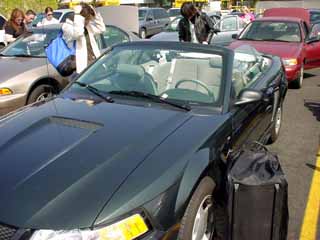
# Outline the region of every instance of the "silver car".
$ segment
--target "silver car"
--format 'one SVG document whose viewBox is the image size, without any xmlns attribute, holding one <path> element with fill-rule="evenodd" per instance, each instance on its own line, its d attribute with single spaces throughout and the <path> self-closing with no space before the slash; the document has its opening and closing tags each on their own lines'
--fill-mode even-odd
<svg viewBox="0 0 320 240">
<path fill-rule="evenodd" d="M 49 26 L 34 28 L 29 32 L 24 34 L 14 42 L 1 51 L 0 62 L 0 71 L 1 75 L 0 82 L 0 115 L 7 113 L 19 107 L 38 101 L 42 100 L 58 92 L 68 84 L 68 79 L 61 77 L 52 65 L 48 63 L 44 50 L 45 46 L 53 39 L 55 38 L 61 29 L 61 25 L 47 25 Z M 103 34 L 97 36 L 97 41 L 99 46 L 102 50 L 119 43 L 131 41 L 140 39 L 132 33 L 125 32 L 118 27 L 107 25 L 106 30 Z"/>
<path fill-rule="evenodd" d="M 233 40 L 231 35 L 236 34 L 240 33 L 245 26 L 246 24 L 241 18 L 235 15 L 227 15 L 220 20 L 216 23 L 215 27 L 221 31 L 213 35 L 212 39 L 210 44 L 228 46 Z M 176 17 L 173 21 L 171 21 L 164 31 L 151 37 L 151 40 L 158 41 L 179 41 L 178 36 L 178 24 L 182 16 L 178 16 L 180 17 Z"/>
</svg>

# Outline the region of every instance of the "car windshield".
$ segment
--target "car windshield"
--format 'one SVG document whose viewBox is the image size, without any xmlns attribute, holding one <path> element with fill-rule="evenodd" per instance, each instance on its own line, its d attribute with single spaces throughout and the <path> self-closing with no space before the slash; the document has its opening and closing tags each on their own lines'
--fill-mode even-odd
<svg viewBox="0 0 320 240">
<path fill-rule="evenodd" d="M 232 78 L 233 94 L 238 97 L 242 89 L 250 88 L 254 85 L 261 76 L 263 74 L 270 68 L 272 64 L 272 60 L 264 56 L 260 53 L 254 48 L 248 45 L 243 45 L 240 47 L 235 49 L 235 53 L 234 57 Z"/>
<path fill-rule="evenodd" d="M 41 29 L 37 29 L 32 32 L 29 32 L 23 35 L 18 39 L 2 51 L 2 54 L 6 56 L 20 56 L 41 57 L 45 57 L 45 47 L 50 41 L 56 37 L 59 31 L 59 29 L 47 29 L 45 30 Z"/>
<path fill-rule="evenodd" d="M 247 27 L 241 35 L 239 39 L 245 40 L 264 41 L 273 41 L 294 42 L 301 42 L 301 36 L 298 23 L 288 22 L 263 21 L 254 21 Z"/>
<path fill-rule="evenodd" d="M 169 23 L 168 26 L 165 27 L 165 31 L 168 32 L 177 32 L 178 30 L 178 24 L 182 17 L 178 17 L 176 18 Z"/>
<path fill-rule="evenodd" d="M 144 20 L 147 13 L 147 10 L 142 10 L 140 8 L 138 13 L 139 15 L 139 20 Z"/>
<path fill-rule="evenodd" d="M 184 50 L 159 48 L 155 46 L 118 46 L 102 57 L 78 78 L 77 82 L 88 85 L 97 89 L 101 92 L 108 93 L 113 97 L 120 97 L 111 93 L 115 91 L 128 92 L 132 91 L 154 95 L 166 100 L 181 104 L 186 104 L 190 106 L 203 105 L 220 107 L 222 102 L 221 91 L 223 89 L 222 72 L 223 60 L 221 55 L 190 51 Z M 78 84 L 73 84 L 70 90 L 83 91 L 83 87 Z"/>
<path fill-rule="evenodd" d="M 168 12 L 170 17 L 172 17 L 176 16 L 181 15 L 180 8 L 176 8 L 178 9 L 169 9 L 169 11 Z"/>
</svg>

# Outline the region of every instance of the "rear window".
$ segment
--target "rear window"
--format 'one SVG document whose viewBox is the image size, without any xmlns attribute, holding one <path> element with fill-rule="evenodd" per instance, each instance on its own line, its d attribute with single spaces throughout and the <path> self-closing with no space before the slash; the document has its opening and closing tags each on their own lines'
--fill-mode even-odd
<svg viewBox="0 0 320 240">
<path fill-rule="evenodd" d="M 316 23 L 314 22 L 320 21 L 320 11 L 311 11 L 310 14 L 310 20 L 311 24 Z"/>
</svg>

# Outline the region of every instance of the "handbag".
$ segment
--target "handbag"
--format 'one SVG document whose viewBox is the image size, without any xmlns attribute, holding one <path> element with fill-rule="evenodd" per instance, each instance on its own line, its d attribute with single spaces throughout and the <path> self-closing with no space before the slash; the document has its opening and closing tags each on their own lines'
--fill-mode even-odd
<svg viewBox="0 0 320 240">
<path fill-rule="evenodd" d="M 63 38 L 63 33 L 64 32 L 60 31 L 55 39 L 52 40 L 46 48 L 45 50 L 46 54 L 48 60 L 62 76 L 67 77 L 65 76 L 70 76 L 76 69 L 76 60 L 75 56 L 76 48 L 76 41 L 74 41 L 72 47 L 69 47 L 65 40 Z"/>
</svg>

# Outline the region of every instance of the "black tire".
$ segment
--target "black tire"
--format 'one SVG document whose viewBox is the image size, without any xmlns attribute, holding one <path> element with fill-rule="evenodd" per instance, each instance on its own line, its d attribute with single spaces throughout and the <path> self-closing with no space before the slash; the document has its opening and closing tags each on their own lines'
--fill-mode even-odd
<svg viewBox="0 0 320 240">
<path fill-rule="evenodd" d="M 294 88 L 297 89 L 303 88 L 302 87 L 302 86 L 304 78 L 304 64 L 302 64 L 300 69 L 300 73 L 297 79 L 294 80 L 293 85 L 294 83 Z"/>
<path fill-rule="evenodd" d="M 281 103 L 277 109 L 274 118 L 274 122 L 271 131 L 271 135 L 269 139 L 268 144 L 271 144 L 275 142 L 279 136 L 282 123 L 283 108 Z"/>
<path fill-rule="evenodd" d="M 213 197 L 212 197 L 215 186 L 213 179 L 209 177 L 204 177 L 200 182 L 193 194 L 189 203 L 186 210 L 181 222 L 181 226 L 179 230 L 178 239 L 181 240 L 193 240 L 193 231 L 197 224 L 195 220 L 199 209 L 201 205 L 203 206 L 207 204 L 210 213 L 207 219 L 207 224 L 206 233 L 207 231 L 210 239 L 212 239 L 214 234 L 213 219 Z"/>
<path fill-rule="evenodd" d="M 140 31 L 140 38 L 145 39 L 147 37 L 147 33 L 145 28 L 142 28 Z"/>
<path fill-rule="evenodd" d="M 33 89 L 28 98 L 27 104 L 30 104 L 34 102 L 40 101 L 48 97 L 49 97 L 53 96 L 55 91 L 54 92 L 54 87 L 50 85 L 44 84 L 42 85 L 40 85 Z"/>
</svg>

